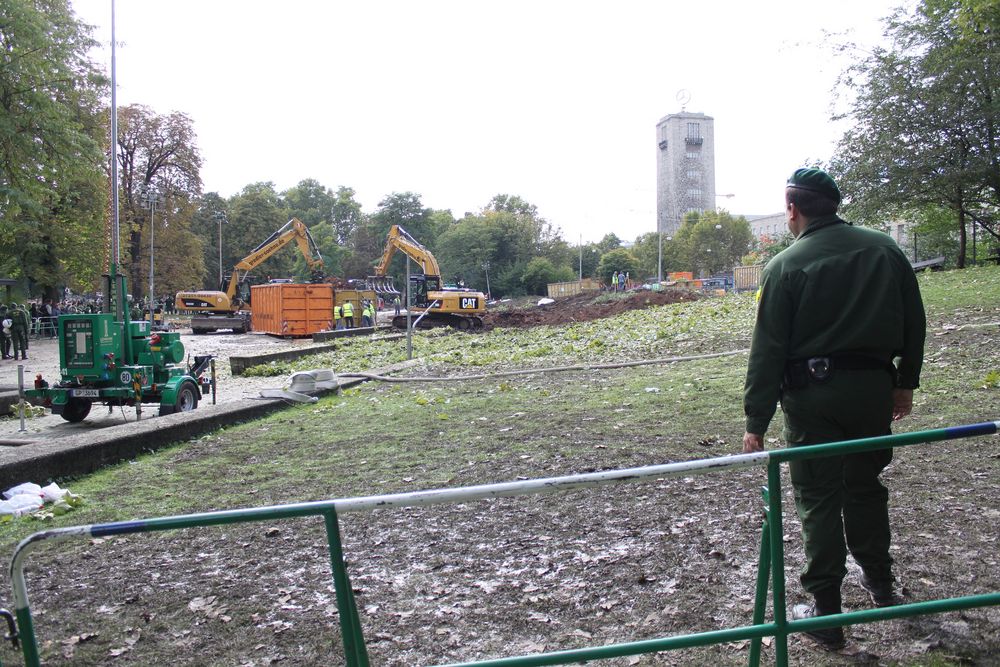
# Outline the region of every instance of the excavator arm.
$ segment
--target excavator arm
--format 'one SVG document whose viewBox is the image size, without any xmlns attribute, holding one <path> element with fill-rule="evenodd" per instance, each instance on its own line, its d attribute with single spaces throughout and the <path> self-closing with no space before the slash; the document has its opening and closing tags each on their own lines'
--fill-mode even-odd
<svg viewBox="0 0 1000 667">
<path fill-rule="evenodd" d="M 401 251 L 411 259 L 418 263 L 423 274 L 428 275 L 440 276 L 440 268 L 432 253 L 425 247 L 417 241 L 404 229 L 398 225 L 393 225 L 389 231 L 383 256 L 375 269 L 375 276 L 385 277 L 396 250 Z"/>
<path fill-rule="evenodd" d="M 324 263 L 318 248 L 305 224 L 296 218 L 292 218 L 289 222 L 273 233 L 247 256 L 237 263 L 227 286 L 226 293 L 232 303 L 235 296 L 239 283 L 245 278 L 246 274 L 272 256 L 293 240 L 297 242 L 300 251 L 310 269 L 315 272 L 322 270 Z"/>
</svg>

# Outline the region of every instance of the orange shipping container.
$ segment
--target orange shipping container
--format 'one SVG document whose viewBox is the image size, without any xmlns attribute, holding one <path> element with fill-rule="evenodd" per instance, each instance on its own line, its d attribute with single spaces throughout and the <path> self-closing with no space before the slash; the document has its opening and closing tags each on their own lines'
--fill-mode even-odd
<svg viewBox="0 0 1000 667">
<path fill-rule="evenodd" d="M 304 337 L 320 331 L 333 329 L 333 287 L 329 284 L 301 284 L 278 283 L 252 286 L 251 294 L 252 330 L 284 337 Z"/>
</svg>

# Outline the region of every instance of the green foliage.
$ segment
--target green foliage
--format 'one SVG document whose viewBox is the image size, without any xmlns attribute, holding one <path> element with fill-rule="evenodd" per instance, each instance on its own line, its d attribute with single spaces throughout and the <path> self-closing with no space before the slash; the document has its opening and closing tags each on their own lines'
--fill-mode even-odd
<svg viewBox="0 0 1000 667">
<path fill-rule="evenodd" d="M 104 246 L 102 225 L 106 203 L 103 148 L 105 132 L 99 98 L 108 84 L 87 55 L 95 43 L 88 28 L 77 20 L 66 0 L 51 0 L 42 4 L 31 0 L 8 0 L 0 5 L 0 272 L 38 285 L 47 296 L 56 296 L 57 288 L 68 284 L 79 289 L 90 287 L 100 272 Z"/>
<path fill-rule="evenodd" d="M 124 237 L 122 262 L 130 278 L 130 289 L 137 299 L 146 295 L 150 247 L 150 226 L 155 223 L 159 229 L 171 226 L 171 242 L 164 244 L 162 236 L 157 242 L 157 273 L 164 276 L 162 283 L 180 287 L 189 287 L 192 279 L 198 281 L 204 273 L 201 244 L 189 228 L 201 194 L 200 168 L 202 163 L 192 120 L 186 114 L 175 112 L 162 116 L 145 105 L 134 104 L 118 109 L 119 131 L 117 146 L 121 184 L 121 226 Z M 143 200 L 143 193 L 157 193 L 161 200 L 156 206 L 156 223 L 152 218 L 150 208 Z"/>
<path fill-rule="evenodd" d="M 678 253 L 685 261 L 686 270 L 692 271 L 697 276 L 704 276 L 729 271 L 735 266 L 740 264 L 742 259 L 750 250 L 753 237 L 749 224 L 742 216 L 735 218 L 726 211 L 706 211 L 699 213 L 690 213 L 686 215 L 683 224 L 674 237 L 671 250 Z"/>
<path fill-rule="evenodd" d="M 334 195 L 328 187 L 322 185 L 315 179 L 309 178 L 303 180 L 282 194 L 289 217 L 295 217 L 302 221 L 310 229 L 320 223 L 330 221 L 335 201 Z"/>
<path fill-rule="evenodd" d="M 1000 389 L 1000 370 L 993 369 L 989 371 L 984 378 L 982 382 L 983 389 L 984 388 Z"/>
<path fill-rule="evenodd" d="M 226 273 L 231 272 L 235 265 L 286 223 L 290 218 L 284 205 L 272 182 L 259 182 L 245 186 L 242 191 L 230 199 L 228 207 L 229 213 L 229 221 L 224 230 L 224 238 L 232 239 L 232 245 L 226 240 L 225 249 L 232 249 L 232 254 L 227 253 L 224 262 Z M 286 277 L 291 275 L 295 256 L 290 252 L 279 252 L 255 268 L 253 273 L 256 278 L 261 279 L 268 277 Z"/>
<path fill-rule="evenodd" d="M 755 241 L 753 250 L 746 255 L 741 260 L 741 264 L 745 266 L 760 264 L 765 264 L 777 254 L 790 246 L 795 239 L 789 231 L 779 235 L 771 235 L 765 234 Z"/>
<path fill-rule="evenodd" d="M 637 238 L 630 250 L 632 254 L 638 261 L 638 268 L 633 277 L 645 279 L 658 277 L 661 261 L 661 235 L 657 232 L 650 232 Z"/>
<path fill-rule="evenodd" d="M 226 237 L 230 234 L 228 223 L 227 202 L 216 192 L 204 193 L 197 201 L 197 207 L 192 216 L 191 230 L 201 241 L 205 271 L 201 284 L 204 289 L 220 290 L 220 264 L 219 257 L 220 223 L 223 248 L 235 246 L 234 240 Z M 232 259 L 227 265 L 226 260 L 232 253 L 224 253 L 222 265 L 222 275 L 231 270 L 236 260 Z M 199 283 L 195 280 L 191 279 L 185 289 L 195 288 Z"/>
<path fill-rule="evenodd" d="M 606 284 L 610 284 L 614 272 L 626 271 L 634 279 L 638 279 L 639 262 L 630 251 L 622 248 L 618 248 L 604 253 L 601 258 L 598 267 L 598 276 L 601 281 Z"/>
<path fill-rule="evenodd" d="M 852 219 L 875 226 L 934 206 L 950 210 L 958 244 L 956 265 L 965 266 L 968 225 L 978 223 L 996 234 L 1000 207 L 1000 144 L 996 141 L 1000 111 L 1000 46 L 997 42 L 1000 19 L 995 3 L 964 0 L 923 0 L 910 16 L 899 12 L 887 23 L 886 36 L 891 48 L 877 48 L 843 74 L 841 84 L 851 98 L 849 117 L 855 124 L 842 138 L 830 168 L 847 196 L 845 211 Z"/>
<path fill-rule="evenodd" d="M 521 278 L 525 290 L 527 294 L 543 295 L 547 293 L 546 286 L 550 283 L 571 281 L 575 278 L 573 270 L 566 266 L 555 266 L 548 258 L 536 257 L 529 261 Z"/>
</svg>

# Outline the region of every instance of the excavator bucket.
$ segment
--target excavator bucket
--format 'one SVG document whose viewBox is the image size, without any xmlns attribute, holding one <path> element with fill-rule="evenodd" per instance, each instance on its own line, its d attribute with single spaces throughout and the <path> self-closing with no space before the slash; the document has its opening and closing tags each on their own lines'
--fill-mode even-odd
<svg viewBox="0 0 1000 667">
<path fill-rule="evenodd" d="M 401 293 L 395 287 L 391 277 L 383 276 L 369 276 L 367 280 L 369 288 L 374 291 L 380 296 L 397 296 Z"/>
</svg>

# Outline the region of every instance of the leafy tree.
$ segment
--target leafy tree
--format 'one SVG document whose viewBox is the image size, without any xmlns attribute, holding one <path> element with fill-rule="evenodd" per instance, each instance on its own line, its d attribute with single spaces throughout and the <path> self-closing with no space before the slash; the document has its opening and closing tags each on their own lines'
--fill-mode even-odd
<svg viewBox="0 0 1000 667">
<path fill-rule="evenodd" d="M 335 237 L 339 244 L 346 246 L 351 238 L 354 231 L 365 221 L 361 206 L 355 199 L 355 192 L 352 188 L 341 186 L 336 191 L 331 213 L 330 221 L 334 227 Z"/>
<path fill-rule="evenodd" d="M 286 191 L 282 195 L 290 216 L 297 218 L 310 228 L 319 223 L 331 220 L 334 206 L 336 199 L 332 191 L 314 179 L 305 179 Z"/>
<path fill-rule="evenodd" d="M 232 250 L 237 241 L 230 232 L 228 222 L 228 203 L 216 192 L 202 194 L 191 222 L 191 230 L 199 238 L 203 252 L 203 261 L 205 272 L 202 282 L 205 289 L 219 289 L 219 276 L 231 270 L 237 260 Z M 220 270 L 219 248 L 220 224 L 222 228 L 223 257 Z M 181 289 L 191 289 L 193 284 L 187 284 Z"/>
<path fill-rule="evenodd" d="M 615 249 L 622 248 L 622 241 L 613 233 L 607 233 L 597 245 L 598 249 L 602 254 Z"/>
<path fill-rule="evenodd" d="M 334 226 L 328 222 L 321 222 L 311 228 L 310 232 L 324 261 L 323 273 L 329 277 L 343 277 L 342 266 L 344 260 L 351 252 L 338 243 Z M 309 282 L 312 277 L 312 271 L 308 266 L 301 254 L 297 252 L 293 254 L 295 259 L 292 269 L 292 275 L 298 282 Z"/>
<path fill-rule="evenodd" d="M 496 291 L 499 285 L 496 280 L 501 265 L 497 263 L 496 238 L 491 227 L 485 218 L 478 216 L 467 216 L 447 228 L 438 239 L 435 253 L 441 265 L 451 274 L 461 275 L 467 285 L 486 292 L 488 288 Z M 487 277 L 488 270 L 491 274 L 489 281 Z"/>
<path fill-rule="evenodd" d="M 890 46 L 877 48 L 843 74 L 842 83 L 853 99 L 848 116 L 855 124 L 843 137 L 830 167 L 847 196 L 845 211 L 851 218 L 877 227 L 896 217 L 913 218 L 930 206 L 950 210 L 959 241 L 957 264 L 964 267 L 968 226 L 975 223 L 999 240 L 997 225 L 1000 214 L 1000 81 L 1000 11 L 996 2 L 983 0 L 922 0 L 910 16 L 900 10 L 885 23 Z"/>
<path fill-rule="evenodd" d="M 248 255 L 288 221 L 290 217 L 275 189 L 274 182 L 260 182 L 246 185 L 241 192 L 231 198 L 228 204 L 229 214 L 229 222 L 224 234 L 234 239 L 232 248 L 234 252 L 232 262 L 226 264 L 226 272 L 230 272 L 235 264 Z M 257 281 L 269 277 L 286 277 L 291 275 L 296 256 L 286 247 L 258 266 L 253 272 Z"/>
<path fill-rule="evenodd" d="M 164 216 L 157 208 L 154 237 L 155 253 L 155 273 L 154 288 L 158 297 L 170 298 L 178 291 L 189 289 L 192 276 L 200 276 L 205 274 L 203 239 L 191 230 L 192 220 L 198 205 L 196 201 L 168 199 L 163 208 Z"/>
<path fill-rule="evenodd" d="M 389 194 L 379 204 L 379 208 L 356 229 L 352 238 L 356 255 L 347 265 L 360 277 L 370 275 L 384 253 L 386 240 L 390 229 L 393 225 L 399 225 L 418 242 L 429 248 L 433 247 L 437 234 L 437 229 L 442 223 L 440 216 L 436 216 L 434 210 L 423 206 L 419 195 L 411 192 Z M 406 256 L 402 253 L 397 253 L 386 273 L 395 278 L 397 286 L 402 286 L 404 282 Z M 412 267 L 412 271 L 420 270 Z"/>
<path fill-rule="evenodd" d="M 94 43 L 89 29 L 76 19 L 67 0 L 7 0 L 0 4 L 0 272 L 24 279 L 29 286 L 39 286 L 47 297 L 57 297 L 57 287 L 67 284 L 78 289 L 92 289 L 100 272 L 106 236 L 102 227 L 107 199 L 107 183 L 100 151 L 106 131 L 101 120 L 100 96 L 108 83 L 87 56 Z"/>
<path fill-rule="evenodd" d="M 528 262 L 521 277 L 521 281 L 527 294 L 547 295 L 547 286 L 550 283 L 571 281 L 576 277 L 569 266 L 556 266 L 546 257 L 536 257 Z"/>
<path fill-rule="evenodd" d="M 674 238 L 689 270 L 697 276 L 711 275 L 732 269 L 750 249 L 753 237 L 751 228 L 744 217 L 733 218 L 727 211 L 709 211 L 688 213 Z"/>
<path fill-rule="evenodd" d="M 660 269 L 661 257 L 661 241 L 665 241 L 658 232 L 650 232 L 637 237 L 631 249 L 632 255 L 637 259 L 639 267 L 633 277 L 637 279 L 643 279 L 651 277 L 656 278 Z M 664 274 L 668 271 L 668 266 L 665 262 L 663 266 Z"/>
<path fill-rule="evenodd" d="M 752 250 L 742 258 L 741 264 L 746 266 L 758 264 L 765 264 L 771 260 L 777 254 L 787 248 L 794 242 L 794 238 L 790 232 L 783 232 L 785 233 L 773 235 L 765 234 L 755 241 Z"/>
<path fill-rule="evenodd" d="M 598 274 L 601 281 L 606 284 L 610 284 L 614 272 L 626 271 L 632 279 L 636 280 L 640 279 L 639 274 L 639 262 L 629 250 L 622 248 L 617 248 L 607 252 L 601 257 L 598 268 Z"/>
<path fill-rule="evenodd" d="M 122 231 L 126 238 L 123 248 L 129 253 L 126 261 L 130 278 L 130 289 L 137 298 L 145 295 L 146 288 L 143 277 L 148 268 L 150 212 L 141 199 L 143 192 L 156 191 L 165 197 L 166 206 L 159 210 L 169 224 L 189 224 L 191 219 L 178 217 L 182 211 L 191 216 L 195 210 L 189 203 L 197 200 L 201 193 L 200 167 L 202 162 L 197 146 L 191 119 L 183 113 L 175 112 L 163 117 L 144 105 L 129 105 L 118 110 L 119 134 L 117 146 L 122 191 L 120 217 Z M 191 250 L 188 243 L 179 243 L 163 249 L 166 254 Z M 168 257 L 160 255 L 161 259 L 168 261 Z"/>
</svg>

